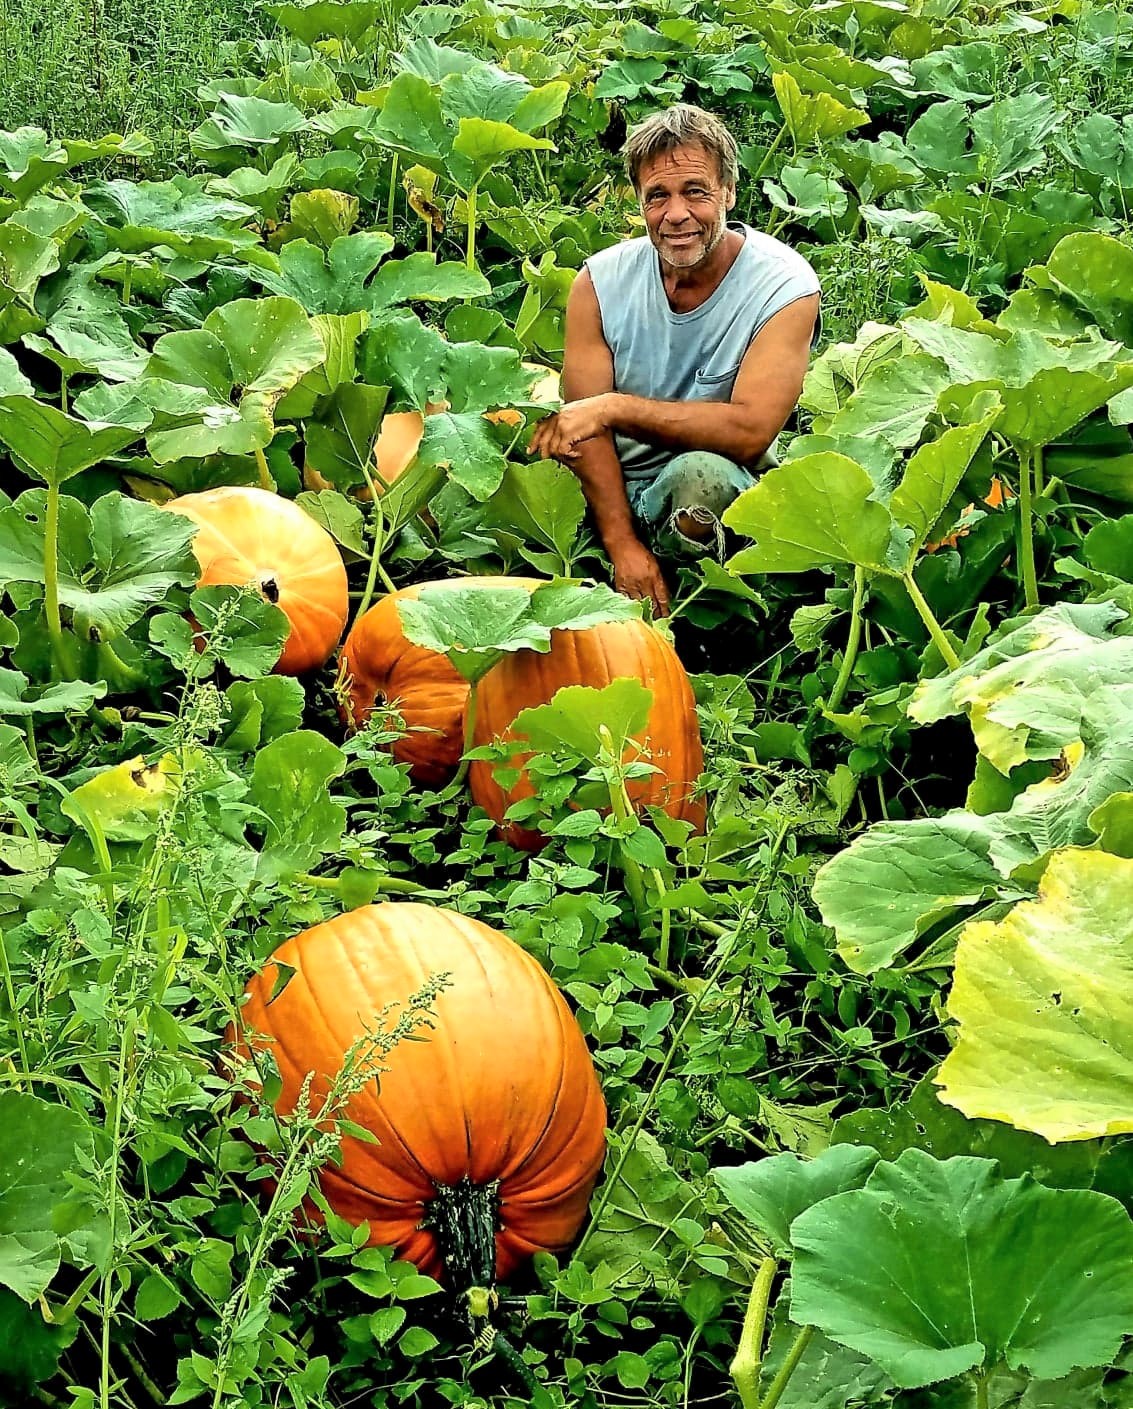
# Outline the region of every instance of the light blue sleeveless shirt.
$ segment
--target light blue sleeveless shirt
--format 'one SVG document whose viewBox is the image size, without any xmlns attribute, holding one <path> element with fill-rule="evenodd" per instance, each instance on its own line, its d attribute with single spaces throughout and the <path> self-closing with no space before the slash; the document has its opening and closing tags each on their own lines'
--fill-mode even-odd
<svg viewBox="0 0 1133 1409">
<path fill-rule="evenodd" d="M 811 265 L 787 244 L 742 224 L 730 222 L 728 228 L 744 235 L 744 246 L 718 287 L 704 303 L 688 313 L 672 311 L 662 283 L 657 252 L 647 236 L 628 240 L 594 254 L 585 261 L 598 299 L 604 337 L 613 354 L 616 391 L 652 399 L 675 401 L 729 401 L 741 362 L 752 340 L 771 317 L 798 299 L 821 291 Z M 615 445 L 627 479 L 652 479 L 674 455 L 673 449 L 653 446 L 616 433 Z"/>
</svg>

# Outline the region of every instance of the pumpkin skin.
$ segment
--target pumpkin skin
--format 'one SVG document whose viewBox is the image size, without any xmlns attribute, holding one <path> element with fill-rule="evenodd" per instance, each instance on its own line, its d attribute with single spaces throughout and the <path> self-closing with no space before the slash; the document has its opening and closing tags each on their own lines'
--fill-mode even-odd
<svg viewBox="0 0 1133 1409">
<path fill-rule="evenodd" d="M 628 783 L 629 796 L 635 807 L 658 806 L 674 818 L 688 820 L 700 831 L 704 824 L 703 803 L 691 795 L 703 765 L 703 754 L 692 688 L 677 654 L 664 635 L 638 618 L 575 631 L 553 630 L 548 654 L 524 650 L 507 655 L 478 682 L 473 746 L 517 738 L 510 727 L 521 710 L 548 703 L 559 688 L 573 684 L 601 688 L 621 677 L 634 677 L 654 693 L 648 723 L 638 742 L 646 744 L 648 760 L 661 771 Z M 538 851 L 546 840 L 540 833 L 503 820 L 506 810 L 515 802 L 531 796 L 534 790 L 525 772 L 507 792 L 493 778 L 494 763 L 474 761 L 469 770 L 471 797 L 495 820 L 504 839 L 521 850 Z"/>
<path fill-rule="evenodd" d="M 365 723 L 379 698 L 397 707 L 409 731 L 392 745 L 393 758 L 410 765 L 412 779 L 424 786 L 441 787 L 456 775 L 464 746 L 464 721 L 470 685 L 443 655 L 413 644 L 404 636 L 398 612 L 399 601 L 416 599 L 424 587 L 493 587 L 522 586 L 533 590 L 540 583 L 534 579 L 489 576 L 411 585 L 381 599 L 354 624 L 343 646 L 341 660 L 348 687 L 347 723 L 357 728 Z"/>
<path fill-rule="evenodd" d="M 192 547 L 201 568 L 200 586 L 216 584 L 255 585 L 264 597 L 284 610 L 291 628 L 275 671 L 284 674 L 299 674 L 322 666 L 333 653 L 345 626 L 349 609 L 346 569 L 333 538 L 296 504 L 273 493 L 254 487 L 227 486 L 182 496 L 163 506 L 189 518 L 199 526 Z"/>
<path fill-rule="evenodd" d="M 460 1284 L 462 1269 L 447 1268 L 434 1232 L 422 1225 L 437 1193 L 499 1183 L 494 1272 L 501 1280 L 534 1251 L 565 1249 L 581 1225 L 604 1156 L 606 1115 L 603 1097 L 582 1033 L 559 991 L 537 962 L 514 942 L 479 921 L 448 910 L 412 903 L 384 903 L 350 911 L 286 941 L 247 986 L 241 1022 L 255 1047 L 270 1046 L 283 1083 L 275 1110 L 292 1113 L 306 1073 L 313 1071 L 312 1108 L 325 1098 L 347 1050 L 388 1004 L 405 1002 L 429 976 L 447 971 L 452 981 L 436 998 L 424 1041 L 401 1041 L 385 1059 L 386 1071 L 350 1099 L 345 1115 L 377 1136 L 377 1145 L 344 1137 L 341 1163 L 320 1171 L 321 1188 L 334 1211 L 353 1223 L 370 1222 L 370 1245 L 389 1245 L 432 1277 Z M 294 967 L 295 973 L 269 1007 L 277 962 Z"/>
</svg>

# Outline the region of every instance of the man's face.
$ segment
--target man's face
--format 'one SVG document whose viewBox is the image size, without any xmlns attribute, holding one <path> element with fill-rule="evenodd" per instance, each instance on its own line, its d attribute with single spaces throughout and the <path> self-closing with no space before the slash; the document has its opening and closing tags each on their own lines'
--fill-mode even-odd
<svg viewBox="0 0 1133 1409">
<path fill-rule="evenodd" d="M 722 184 L 715 158 L 697 143 L 678 147 L 643 163 L 638 173 L 640 200 L 650 239 L 665 265 L 673 269 L 692 270 L 704 264 L 722 240 L 726 227 L 727 214 L 735 205 L 735 187 Z"/>
</svg>

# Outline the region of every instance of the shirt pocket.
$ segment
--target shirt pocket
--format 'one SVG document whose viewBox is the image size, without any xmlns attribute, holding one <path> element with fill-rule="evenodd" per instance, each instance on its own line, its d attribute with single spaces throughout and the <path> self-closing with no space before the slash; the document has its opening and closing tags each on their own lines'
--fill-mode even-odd
<svg viewBox="0 0 1133 1409">
<path fill-rule="evenodd" d="M 730 393 L 731 387 L 737 377 L 741 364 L 737 363 L 730 368 L 720 371 L 701 369 L 696 371 L 694 381 L 696 387 L 710 394 L 722 390 L 726 390 Z"/>
</svg>

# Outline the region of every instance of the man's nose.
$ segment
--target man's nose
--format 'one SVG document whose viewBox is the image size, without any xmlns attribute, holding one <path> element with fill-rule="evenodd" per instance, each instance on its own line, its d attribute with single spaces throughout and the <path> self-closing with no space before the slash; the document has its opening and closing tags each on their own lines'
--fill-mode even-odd
<svg viewBox="0 0 1133 1409">
<path fill-rule="evenodd" d="M 666 222 L 670 225 L 676 226 L 682 224 L 689 214 L 689 209 L 682 196 L 674 194 L 670 197 L 666 207 Z"/>
</svg>

